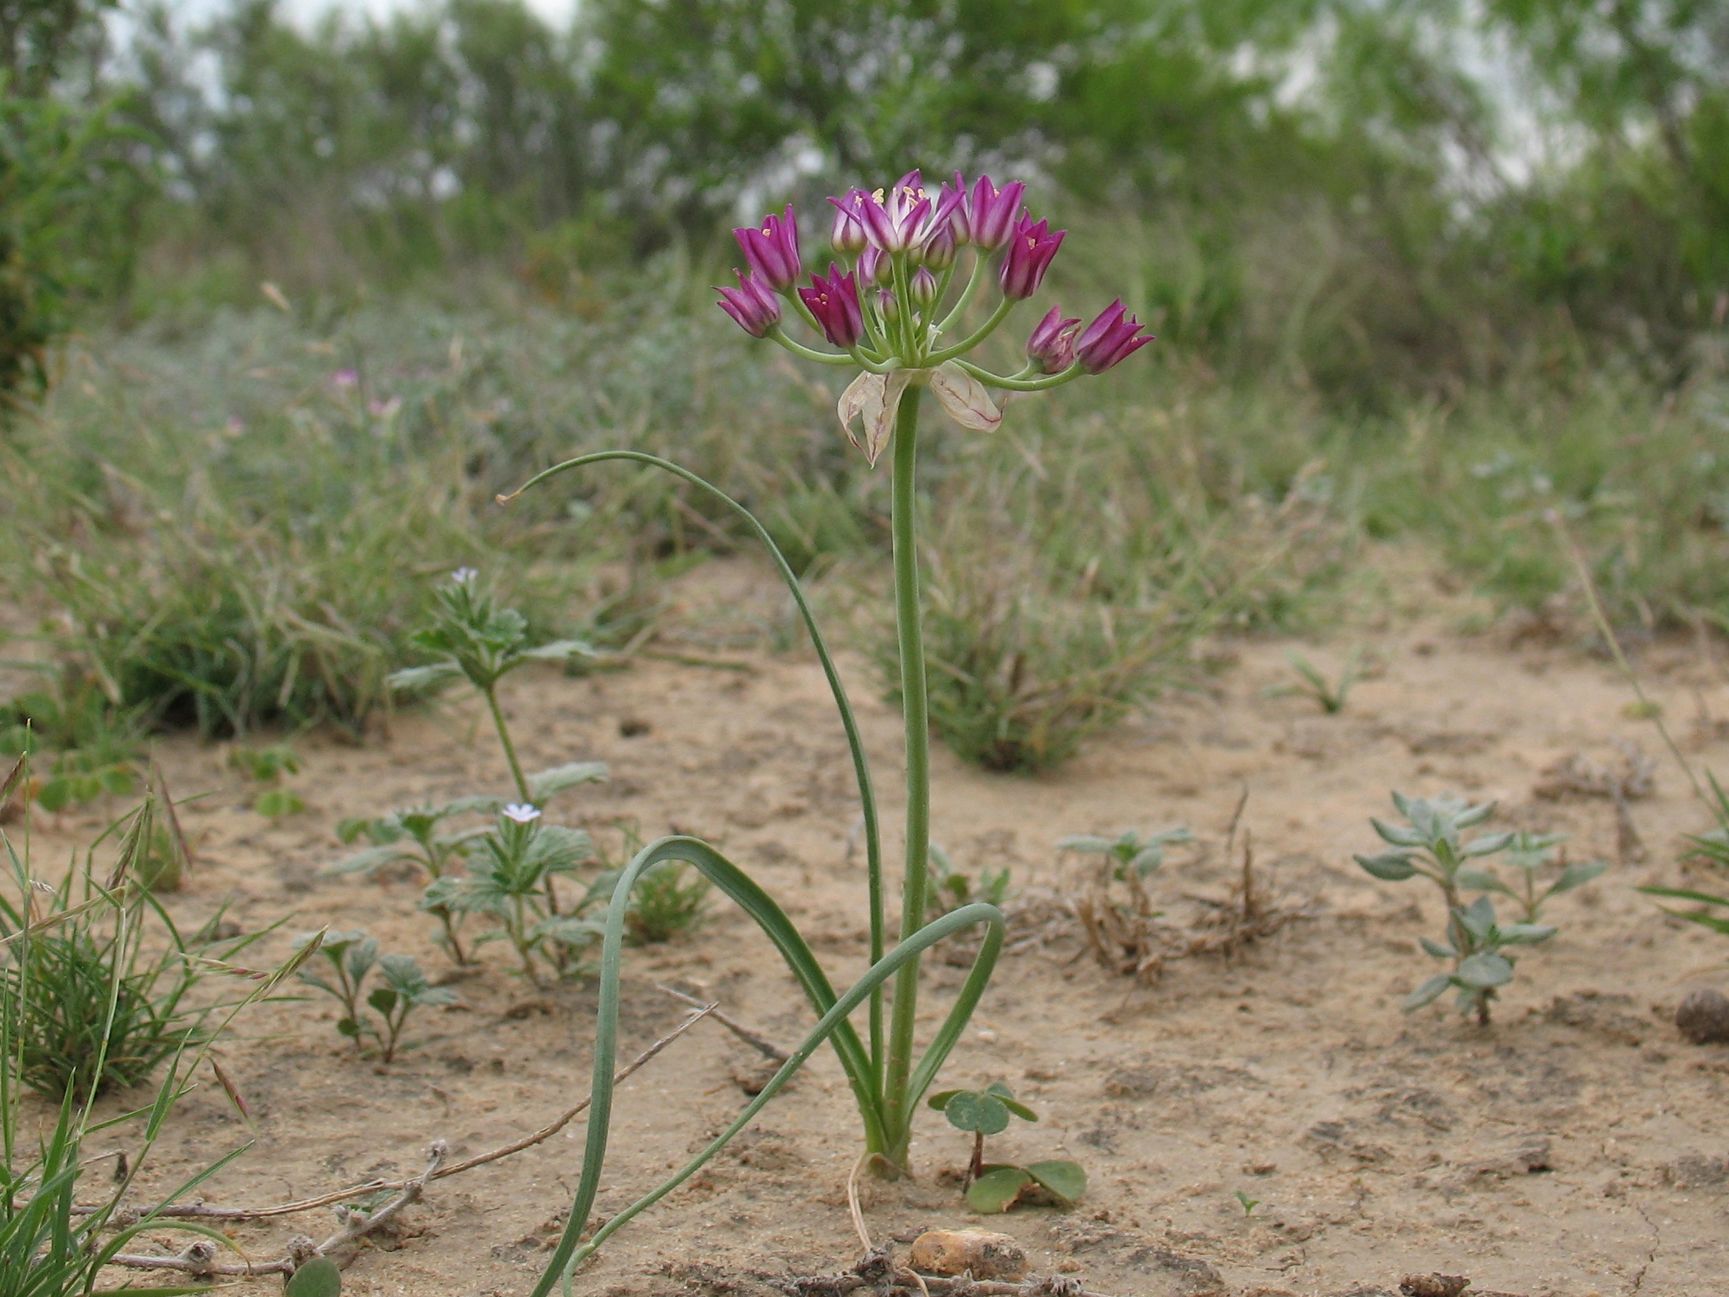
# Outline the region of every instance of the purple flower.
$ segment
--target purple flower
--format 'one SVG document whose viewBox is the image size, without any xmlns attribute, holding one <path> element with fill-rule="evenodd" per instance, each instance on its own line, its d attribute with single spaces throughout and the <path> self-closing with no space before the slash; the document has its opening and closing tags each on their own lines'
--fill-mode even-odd
<svg viewBox="0 0 1729 1297">
<path fill-rule="evenodd" d="M 789 204 L 781 217 L 766 216 L 762 228 L 740 227 L 733 231 L 751 272 L 777 292 L 786 292 L 792 288 L 802 271 L 794 208 Z"/>
<path fill-rule="evenodd" d="M 939 197 L 933 216 L 932 227 L 946 226 L 955 243 L 963 245 L 972 240 L 972 229 L 968 211 L 968 189 L 963 174 L 957 170 L 954 175 L 953 184 L 944 182 L 939 191 Z"/>
<path fill-rule="evenodd" d="M 1067 231 L 1050 232 L 1044 219 L 1034 223 L 1024 217 L 1017 223 L 1000 271 L 1000 284 L 1006 298 L 1021 300 L 1031 297 L 1037 290 L 1045 272 L 1060 246 Z"/>
<path fill-rule="evenodd" d="M 921 306 L 928 307 L 936 300 L 938 286 L 935 277 L 927 267 L 920 266 L 911 277 L 910 290 L 913 301 Z"/>
<path fill-rule="evenodd" d="M 812 275 L 812 287 L 798 289 L 800 297 L 820 324 L 827 339 L 840 348 L 850 348 L 858 343 L 863 333 L 863 315 L 854 274 L 831 263 L 828 277 Z"/>
<path fill-rule="evenodd" d="M 929 231 L 924 227 L 933 205 L 922 187 L 920 171 L 915 170 L 906 174 L 887 191 L 879 190 L 860 204 L 861 219 L 870 242 L 883 251 L 893 253 L 918 245 Z"/>
<path fill-rule="evenodd" d="M 862 216 L 862 204 L 869 200 L 862 190 L 856 188 L 849 191 L 844 199 L 829 198 L 828 202 L 835 207 L 835 215 L 831 233 L 831 246 L 838 255 L 852 255 L 863 251 L 867 245 L 867 238 Z"/>
<path fill-rule="evenodd" d="M 944 271 L 954 264 L 958 250 L 953 225 L 948 223 L 937 224 L 933 222 L 932 232 L 923 246 L 921 257 L 924 265 L 935 271 Z"/>
<path fill-rule="evenodd" d="M 892 281 L 892 272 L 893 268 L 891 259 L 879 249 L 873 246 L 866 248 L 859 258 L 857 269 L 859 283 L 867 287 L 872 284 L 886 288 Z"/>
<path fill-rule="evenodd" d="M 722 298 L 717 304 L 748 333 L 761 339 L 781 318 L 780 302 L 755 276 L 735 270 L 738 280 L 738 288 L 716 287 Z"/>
<path fill-rule="evenodd" d="M 1127 316 L 1123 305 L 1118 298 L 1094 319 L 1081 333 L 1075 343 L 1075 350 L 1078 360 L 1089 373 L 1097 374 L 1109 369 L 1141 347 L 1154 340 L 1153 335 L 1139 336 L 1140 324 L 1133 316 Z"/>
<path fill-rule="evenodd" d="M 359 385 L 359 376 L 358 371 L 352 368 L 344 368 L 333 372 L 329 378 L 330 385 L 338 389 L 351 389 Z"/>
<path fill-rule="evenodd" d="M 1021 182 L 1011 182 L 999 190 L 988 176 L 981 176 L 973 187 L 967 215 L 973 242 L 982 250 L 993 251 L 1005 244 L 1013 234 L 1016 221 L 1019 216 L 1025 185 Z"/>
<path fill-rule="evenodd" d="M 1071 367 L 1075 361 L 1075 337 L 1080 322 L 1078 318 L 1063 318 L 1059 308 L 1053 307 L 1034 329 L 1027 343 L 1027 357 L 1046 374 L 1059 373 Z"/>
</svg>

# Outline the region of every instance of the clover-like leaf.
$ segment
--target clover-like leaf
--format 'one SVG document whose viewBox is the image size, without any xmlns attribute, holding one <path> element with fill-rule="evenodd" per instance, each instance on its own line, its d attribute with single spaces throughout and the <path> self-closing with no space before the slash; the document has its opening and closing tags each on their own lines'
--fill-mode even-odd
<svg viewBox="0 0 1729 1297">
<path fill-rule="evenodd" d="M 985 1092 L 973 1091 L 961 1091 L 950 1097 L 943 1110 L 950 1123 L 958 1129 L 989 1136 L 1000 1133 L 1009 1126 L 1010 1110 L 1000 1097 Z"/>
<path fill-rule="evenodd" d="M 1039 1185 L 1064 1205 L 1073 1205 L 1084 1195 L 1087 1185 L 1085 1170 L 1076 1162 L 1064 1160 L 1049 1160 L 1029 1164 L 1025 1170 Z"/>
<path fill-rule="evenodd" d="M 1028 1187 L 1035 1183 L 1033 1176 L 1025 1169 L 1012 1166 L 998 1166 L 988 1170 L 969 1185 L 965 1195 L 970 1208 L 982 1214 L 996 1214 L 1008 1211 Z"/>
<path fill-rule="evenodd" d="M 324 1257 L 317 1257 L 303 1264 L 288 1281 L 285 1290 L 285 1297 L 340 1297 L 341 1287 L 341 1272 L 333 1261 Z"/>
</svg>

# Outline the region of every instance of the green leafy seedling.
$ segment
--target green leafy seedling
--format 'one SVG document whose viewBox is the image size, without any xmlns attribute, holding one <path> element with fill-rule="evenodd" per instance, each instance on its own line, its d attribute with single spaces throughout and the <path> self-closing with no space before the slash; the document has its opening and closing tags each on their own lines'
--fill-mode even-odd
<svg viewBox="0 0 1729 1297">
<path fill-rule="evenodd" d="M 929 848 L 931 879 L 927 907 L 927 917 L 933 919 L 969 904 L 982 902 L 1001 907 L 1008 898 L 1011 881 L 1010 871 L 1006 865 L 999 870 L 980 869 L 976 879 L 956 869 L 946 851 L 933 841 Z"/>
<path fill-rule="evenodd" d="M 1126 880 L 1130 873 L 1143 878 L 1161 868 L 1164 862 L 1166 848 L 1170 845 L 1193 842 L 1193 833 L 1185 826 L 1174 826 L 1141 835 L 1132 830 L 1125 831 L 1114 838 L 1098 835 L 1084 834 L 1065 837 L 1057 843 L 1058 850 L 1105 857 L 1111 864 L 1113 876 L 1120 881 Z"/>
<path fill-rule="evenodd" d="M 1085 1171 L 1073 1161 L 1040 1161 L 1024 1166 L 984 1162 L 983 1153 L 984 1137 L 1006 1131 L 1012 1116 L 1034 1123 L 1039 1119 L 1032 1110 L 1015 1099 L 1006 1085 L 995 1081 L 982 1090 L 948 1090 L 929 1097 L 928 1106 L 943 1112 L 952 1126 L 975 1136 L 966 1178 L 966 1196 L 969 1206 L 984 1215 L 1006 1212 L 1028 1195 L 1041 1193 L 1063 1206 L 1072 1206 L 1086 1191 Z"/>
<path fill-rule="evenodd" d="M 254 811 L 267 818 L 276 819 L 302 813 L 306 808 L 304 800 L 294 791 L 283 785 L 285 777 L 300 772 L 301 762 L 294 750 L 286 744 L 275 744 L 260 748 L 236 748 L 229 754 L 229 764 L 255 783 L 263 785 L 254 802 Z"/>
<path fill-rule="evenodd" d="M 401 955 L 380 955 L 377 941 L 361 931 L 325 933 L 318 952 L 324 956 L 323 962 L 311 962 L 297 973 L 300 980 L 337 998 L 344 1012 L 337 1024 L 338 1033 L 354 1042 L 357 1051 L 364 1051 L 369 1036 L 377 1044 L 382 1062 L 393 1062 L 407 1018 L 415 1008 L 455 1004 L 456 996 L 447 989 L 432 986 L 412 958 Z M 368 991 L 365 984 L 376 967 L 381 982 Z M 299 940 L 300 947 L 315 939 L 309 935 Z M 371 1018 L 363 1012 L 363 1006 L 372 1012 Z"/>
<path fill-rule="evenodd" d="M 1358 649 L 1349 656 L 1336 681 L 1331 681 L 1305 657 L 1295 652 L 1287 654 L 1290 665 L 1299 678 L 1299 683 L 1275 687 L 1267 692 L 1268 697 L 1282 697 L 1305 695 L 1314 699 L 1327 715 L 1336 715 L 1344 710 L 1351 690 L 1362 677 L 1363 653 Z"/>
<path fill-rule="evenodd" d="M 1245 1217 L 1252 1215 L 1256 1207 L 1261 1204 L 1261 1200 L 1252 1197 L 1244 1191 L 1236 1190 L 1234 1196 L 1242 1209 Z"/>
</svg>

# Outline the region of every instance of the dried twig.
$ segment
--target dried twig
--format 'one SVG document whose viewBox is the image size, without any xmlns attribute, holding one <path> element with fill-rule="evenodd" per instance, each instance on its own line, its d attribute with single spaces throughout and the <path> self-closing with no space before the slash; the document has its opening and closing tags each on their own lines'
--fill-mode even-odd
<svg viewBox="0 0 1729 1297">
<path fill-rule="evenodd" d="M 965 1277 L 920 1276 L 909 1270 L 900 1270 L 891 1276 L 878 1273 L 862 1274 L 855 1271 L 831 1275 L 797 1277 L 781 1281 L 779 1286 L 792 1297 L 841 1297 L 862 1290 L 881 1291 L 884 1284 L 898 1290 L 945 1294 L 955 1297 L 1108 1297 L 1084 1286 L 1080 1280 L 1061 1276 L 1036 1277 L 1020 1282 L 975 1280 Z"/>
<path fill-rule="evenodd" d="M 421 1174 L 403 1183 L 395 1197 L 371 1214 L 352 1208 L 341 1208 L 341 1228 L 319 1245 L 305 1239 L 292 1240 L 284 1257 L 264 1262 L 218 1262 L 216 1245 L 208 1240 L 199 1239 L 177 1256 L 118 1253 L 107 1264 L 133 1269 L 177 1271 L 199 1278 L 232 1277 L 255 1277 L 272 1274 L 291 1275 L 313 1257 L 334 1257 L 392 1222 L 407 1206 L 421 1198 L 426 1184 L 438 1174 L 449 1147 L 440 1139 L 430 1147 L 427 1166 Z"/>
<path fill-rule="evenodd" d="M 204 1204 L 173 1204 L 148 1212 L 152 1219 L 259 1220 L 305 1212 L 384 1192 L 401 1192 L 421 1177 L 401 1180 L 376 1179 L 306 1199 L 264 1207 L 227 1207 Z M 587 1097 L 538 1130 L 513 1142 L 447 1166 L 437 1165 L 428 1174 L 434 1181 L 494 1162 L 538 1144 L 555 1135 L 589 1107 L 591 1100 Z M 695 1011 L 615 1074 L 615 1085 L 628 1078 L 703 1018 L 717 1014 L 716 1006 L 697 1001 Z M 143 1210 L 115 1213 L 114 1224 L 122 1226 L 134 1223 L 144 1214 Z M 78 1214 L 92 1214 L 96 1208 L 76 1207 Z"/>
<path fill-rule="evenodd" d="M 711 1018 L 769 1059 L 782 1064 L 790 1058 L 791 1053 L 760 1034 L 745 1026 L 710 1003 L 705 1008 Z M 699 1007 L 704 1005 L 703 1001 L 663 984 L 657 984 L 656 989 L 688 1006 Z"/>
</svg>

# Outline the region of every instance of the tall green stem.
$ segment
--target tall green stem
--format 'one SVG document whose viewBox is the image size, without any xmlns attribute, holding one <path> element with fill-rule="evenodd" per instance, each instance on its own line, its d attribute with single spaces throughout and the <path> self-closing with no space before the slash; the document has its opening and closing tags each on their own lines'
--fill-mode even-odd
<svg viewBox="0 0 1729 1297">
<path fill-rule="evenodd" d="M 904 715 L 906 766 L 905 868 L 901 920 L 901 940 L 911 938 L 926 922 L 929 831 L 929 734 L 926 668 L 923 644 L 916 530 L 916 495 L 917 417 L 921 388 L 913 387 L 902 394 L 894 430 L 891 520 L 901 695 Z M 895 978 L 884 1103 L 888 1147 L 880 1151 L 897 1167 L 904 1167 L 911 1125 L 908 1090 L 913 1058 L 919 963 L 915 956 L 899 969 Z"/>
<path fill-rule="evenodd" d="M 482 690 L 487 703 L 520 799 L 524 804 L 533 802 L 526 778 L 520 764 L 496 695 L 495 686 Z"/>
</svg>

